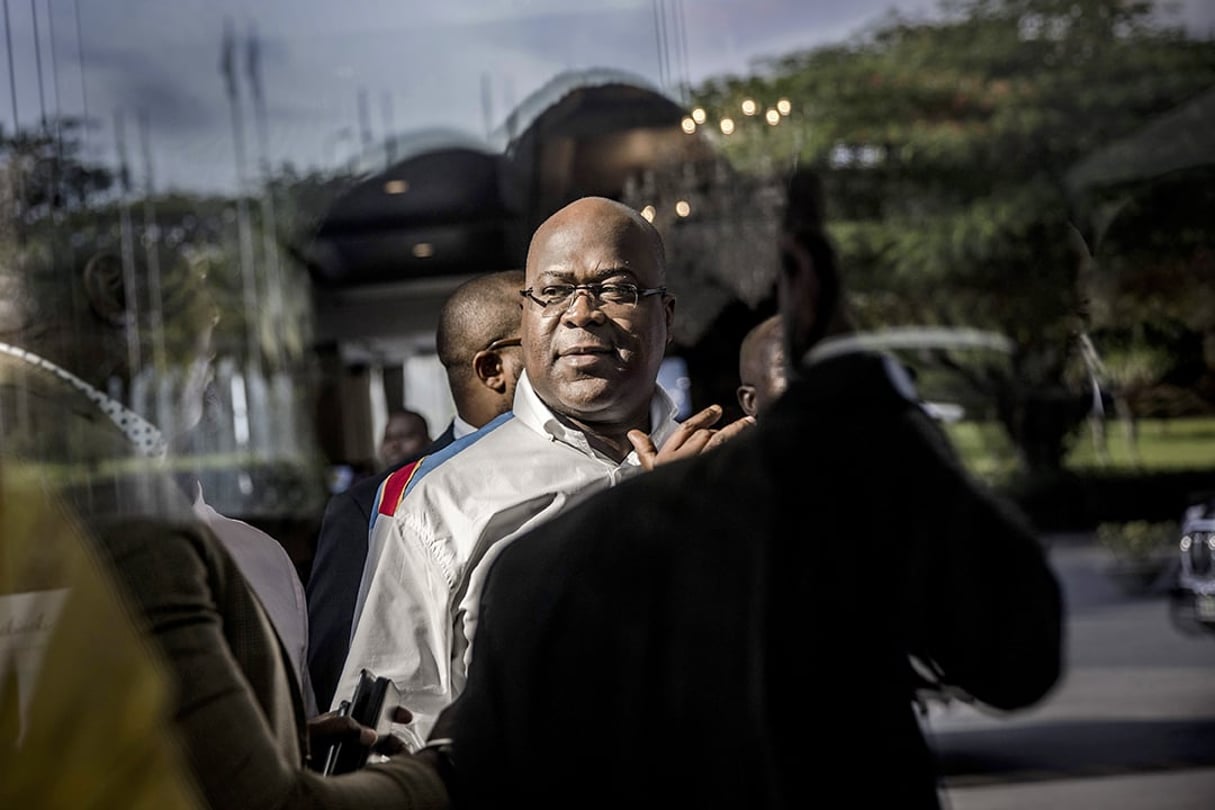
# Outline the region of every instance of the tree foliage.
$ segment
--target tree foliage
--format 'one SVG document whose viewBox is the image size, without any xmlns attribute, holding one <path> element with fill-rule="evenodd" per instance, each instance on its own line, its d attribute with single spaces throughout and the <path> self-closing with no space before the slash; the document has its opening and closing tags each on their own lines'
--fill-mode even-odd
<svg viewBox="0 0 1215 810">
<path fill-rule="evenodd" d="M 1016 433 L 1034 399 L 1061 401 L 1073 335 L 1088 328 L 1092 289 L 1083 282 L 1094 238 L 1090 201 L 1068 186 L 1067 175 L 1082 159 L 1215 87 L 1215 45 L 1162 22 L 1156 4 L 1126 0 L 964 0 L 943 4 L 940 15 L 920 20 L 892 14 L 853 40 L 768 60 L 751 76 L 711 80 L 698 89 L 695 100 L 714 116 L 738 115 L 742 99 L 758 100 L 761 108 L 787 98 L 793 112 L 776 127 L 740 127 L 722 143 L 735 165 L 759 169 L 762 156 L 789 155 L 822 173 L 830 225 L 851 289 L 854 314 L 863 327 L 897 324 L 962 324 L 1000 330 L 1016 342 L 1015 377 L 1002 391 L 1009 428 Z M 1194 260 L 1193 243 L 1164 238 L 1152 262 L 1184 273 Z M 1057 447 L 1042 449 L 1036 464 L 1050 467 L 1062 456 L 1062 432 L 1055 430 Z M 1139 231 L 1168 228 L 1169 222 L 1149 219 Z M 1111 307 L 1128 307 L 1126 295 Z"/>
</svg>

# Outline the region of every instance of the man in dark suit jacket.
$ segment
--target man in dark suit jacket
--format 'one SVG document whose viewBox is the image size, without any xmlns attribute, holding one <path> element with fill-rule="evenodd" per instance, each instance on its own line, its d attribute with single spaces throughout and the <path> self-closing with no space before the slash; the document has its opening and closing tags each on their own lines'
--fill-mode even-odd
<svg viewBox="0 0 1215 810">
<path fill-rule="evenodd" d="M 427 419 L 421 414 L 412 410 L 403 408 L 389 412 L 387 420 L 378 450 L 379 457 L 385 468 L 398 468 L 412 458 L 418 458 L 431 443 Z"/>
<path fill-rule="evenodd" d="M 522 364 L 518 351 L 520 318 L 519 291 L 524 284 L 521 270 L 482 275 L 459 286 L 443 305 L 436 335 L 437 353 L 446 370 L 458 415 L 421 455 L 430 455 L 510 409 Z M 370 518 L 378 488 L 390 474 L 421 456 L 413 456 L 331 498 L 326 506 L 307 590 L 309 610 L 309 667 L 318 705 L 324 707 L 334 702 L 334 692 L 348 651 L 356 598 L 366 557 Z"/>
<path fill-rule="evenodd" d="M 1026 523 L 969 477 L 918 404 L 901 367 L 890 358 L 858 350 L 845 338 L 832 253 L 814 217 L 803 214 L 807 178 L 793 185 L 780 288 L 789 359 L 796 361 L 789 387 L 753 430 L 696 460 L 672 464 L 607 490 L 515 541 L 501 555 L 484 590 L 476 648 L 463 695 L 440 720 L 429 745 L 449 757 L 448 781 L 457 807 L 807 807 L 839 794 L 858 807 L 937 808 L 936 770 L 913 709 L 911 657 L 978 700 L 1004 711 L 1032 704 L 1052 688 L 1061 668 L 1061 602 L 1057 583 Z"/>
</svg>

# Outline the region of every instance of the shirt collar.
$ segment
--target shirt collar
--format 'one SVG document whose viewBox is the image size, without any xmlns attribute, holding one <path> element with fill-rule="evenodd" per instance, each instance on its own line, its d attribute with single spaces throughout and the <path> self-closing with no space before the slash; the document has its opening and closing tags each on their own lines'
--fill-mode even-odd
<svg viewBox="0 0 1215 810">
<path fill-rule="evenodd" d="M 583 432 L 564 423 L 541 401 L 524 372 L 520 376 L 516 389 L 513 409 L 514 415 L 535 432 L 548 437 L 552 441 L 560 441 L 573 447 L 588 455 L 603 457 L 591 447 Z M 655 385 L 655 393 L 650 406 L 651 437 L 656 447 L 661 447 L 678 425 L 675 421 L 677 406 L 660 386 Z M 635 452 L 631 451 L 621 465 L 639 466 L 640 462 Z"/>
<path fill-rule="evenodd" d="M 134 447 L 139 455 L 146 458 L 163 459 L 167 451 L 167 445 L 160 430 L 155 427 L 145 419 L 122 404 L 103 393 L 75 375 L 48 360 L 19 347 L 0 342 L 0 354 L 6 354 L 49 373 L 83 394 L 119 429 Z"/>
<path fill-rule="evenodd" d="M 477 428 L 464 420 L 457 414 L 453 419 L 453 424 L 452 433 L 453 439 L 459 439 L 477 431 Z"/>
<path fill-rule="evenodd" d="M 850 355 L 867 355 L 880 357 L 886 378 L 898 394 L 909 401 L 918 401 L 919 395 L 914 383 L 903 365 L 893 355 L 879 350 L 888 345 L 884 336 L 864 334 L 849 334 L 821 340 L 803 355 L 802 368 L 809 368 L 839 357 Z"/>
</svg>

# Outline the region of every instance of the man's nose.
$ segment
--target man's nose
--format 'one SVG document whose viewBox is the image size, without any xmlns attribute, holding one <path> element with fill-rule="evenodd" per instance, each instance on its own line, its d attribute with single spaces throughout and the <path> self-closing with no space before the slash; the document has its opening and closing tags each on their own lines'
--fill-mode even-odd
<svg viewBox="0 0 1215 810">
<path fill-rule="evenodd" d="M 580 326 L 590 323 L 603 323 L 606 319 L 597 297 L 592 291 L 583 289 L 575 289 L 573 294 L 562 317 L 562 321 L 572 326 Z"/>
</svg>

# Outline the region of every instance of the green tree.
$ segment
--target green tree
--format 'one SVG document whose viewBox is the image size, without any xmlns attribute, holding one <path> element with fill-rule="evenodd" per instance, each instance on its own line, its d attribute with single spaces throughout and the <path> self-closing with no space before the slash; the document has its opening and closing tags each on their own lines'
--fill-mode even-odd
<svg viewBox="0 0 1215 810">
<path fill-rule="evenodd" d="M 119 179 L 106 167 L 86 161 L 83 157 L 83 135 L 87 124 L 81 119 L 66 117 L 40 128 L 20 130 L 10 133 L 0 132 L 0 159 L 6 167 L 8 179 L 13 185 L 10 194 L 20 207 L 27 220 L 67 208 L 81 208 L 108 192 Z"/>
<path fill-rule="evenodd" d="M 759 100 L 761 110 L 785 98 L 792 112 L 776 126 L 740 126 L 722 142 L 734 166 L 762 172 L 773 155 L 791 155 L 821 171 L 831 229 L 848 276 L 856 318 L 865 327 L 910 323 L 977 326 L 1005 332 L 1017 346 L 1008 375 L 989 369 L 970 376 L 997 399 L 999 415 L 1033 469 L 1051 469 L 1060 464 L 1068 434 L 1086 412 L 1088 399 L 1066 384 L 1065 375 L 1076 336 L 1087 330 L 1089 291 L 1082 283 L 1093 229 L 1066 177 L 1080 160 L 1215 86 L 1215 46 L 1162 23 L 1154 3 L 1123 0 L 966 0 L 944 4 L 940 17 L 922 21 L 892 14 L 855 40 L 772 59 L 751 76 L 714 79 L 695 90 L 695 101 L 713 116 L 739 116 L 743 99 Z"/>
</svg>

